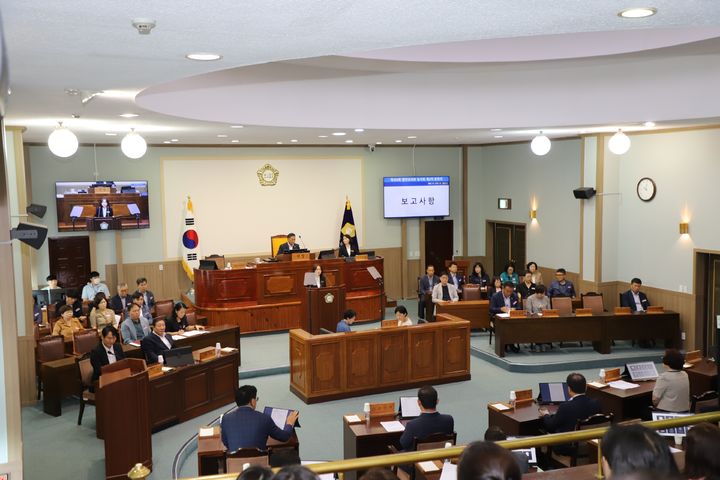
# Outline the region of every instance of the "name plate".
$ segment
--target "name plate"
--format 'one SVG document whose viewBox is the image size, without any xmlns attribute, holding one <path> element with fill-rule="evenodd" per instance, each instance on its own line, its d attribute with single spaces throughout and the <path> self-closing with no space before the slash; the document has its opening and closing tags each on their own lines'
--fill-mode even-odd
<svg viewBox="0 0 720 480">
<path fill-rule="evenodd" d="M 592 309 L 590 308 L 577 308 L 575 312 L 576 317 L 577 316 L 592 316 Z"/>
<path fill-rule="evenodd" d="M 291 255 L 291 261 L 309 261 L 310 259 L 310 253 L 305 252 L 307 253 L 296 253 Z"/>
<path fill-rule="evenodd" d="M 380 417 L 387 416 L 395 416 L 395 406 L 394 402 L 376 402 L 374 403 L 370 403 L 370 413 L 369 411 L 370 418 Z"/>
</svg>

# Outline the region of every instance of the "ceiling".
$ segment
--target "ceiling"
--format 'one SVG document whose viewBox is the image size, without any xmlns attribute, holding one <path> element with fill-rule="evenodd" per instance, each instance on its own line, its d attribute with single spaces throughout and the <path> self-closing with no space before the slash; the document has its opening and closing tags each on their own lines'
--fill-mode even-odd
<svg viewBox="0 0 720 480">
<path fill-rule="evenodd" d="M 659 13 L 647 19 L 621 19 L 616 12 L 632 6 L 645 6 L 626 1 L 580 2 L 573 0 L 507 2 L 503 0 L 397 1 L 210 1 L 171 0 L 103 2 L 101 9 L 95 1 L 52 2 L 7 0 L 1 6 L 9 59 L 11 87 L 6 122 L 27 127 L 26 141 L 44 142 L 58 120 L 73 129 L 82 143 L 117 143 L 130 128 L 136 128 L 150 143 L 203 144 L 341 144 L 401 143 L 434 144 L 483 143 L 528 140 L 540 130 L 551 136 L 575 135 L 581 132 L 643 129 L 644 120 L 656 121 L 656 128 L 718 123 L 720 100 L 715 91 L 720 81 L 720 3 L 713 0 L 687 2 L 652 0 Z M 139 35 L 130 22 L 140 16 L 158 22 L 150 35 Z M 216 62 L 194 62 L 183 57 L 189 52 L 217 52 L 224 57 Z M 81 98 L 103 91 L 84 105 Z M 118 117 L 123 113 L 140 114 L 130 119 Z"/>
</svg>

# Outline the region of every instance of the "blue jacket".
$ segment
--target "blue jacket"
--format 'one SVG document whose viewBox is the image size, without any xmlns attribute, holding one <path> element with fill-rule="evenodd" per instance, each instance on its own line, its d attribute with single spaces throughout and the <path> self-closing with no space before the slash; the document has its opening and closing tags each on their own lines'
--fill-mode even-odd
<svg viewBox="0 0 720 480">
<path fill-rule="evenodd" d="M 231 453 L 241 448 L 256 448 L 266 452 L 268 436 L 282 442 L 288 441 L 292 435 L 294 427 L 286 424 L 283 429 L 277 427 L 271 417 L 255 410 L 248 406 L 242 406 L 223 416 L 221 422 L 221 435 L 223 443 Z"/>
<path fill-rule="evenodd" d="M 434 433 L 452 433 L 454 430 L 454 420 L 451 415 L 435 413 L 423 413 L 418 417 L 407 423 L 404 431 L 400 438 L 400 444 L 403 450 L 407 451 L 412 448 L 415 439 L 422 439 Z"/>
<path fill-rule="evenodd" d="M 494 293 L 491 298 L 489 306 L 489 311 L 491 315 L 502 313 L 502 308 L 506 306 L 504 301 L 504 297 L 502 291 Z M 519 302 L 517 295 L 513 292 L 510 297 L 510 303 L 512 309 L 520 309 L 523 307 Z"/>
<path fill-rule="evenodd" d="M 637 311 L 637 307 L 634 299 L 631 290 L 629 290 L 622 294 L 621 299 L 621 306 L 626 307 L 630 307 L 631 311 Z M 650 304 L 646 296 L 642 291 L 638 293 L 642 306 L 643 306 L 643 310 L 647 310 Z"/>
<path fill-rule="evenodd" d="M 547 296 L 552 297 L 575 297 L 576 293 L 572 282 L 566 279 L 564 284 L 560 284 L 556 279 L 551 284 L 547 292 Z"/>
<path fill-rule="evenodd" d="M 350 332 L 352 331 L 349 325 L 343 320 L 339 321 L 336 327 L 336 331 L 337 333 Z"/>
</svg>

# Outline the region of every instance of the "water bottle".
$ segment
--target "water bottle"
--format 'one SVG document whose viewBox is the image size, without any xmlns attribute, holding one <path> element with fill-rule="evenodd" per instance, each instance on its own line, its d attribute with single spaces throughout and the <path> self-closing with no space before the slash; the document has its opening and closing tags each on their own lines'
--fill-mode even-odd
<svg viewBox="0 0 720 480">
<path fill-rule="evenodd" d="M 221 353 L 221 343 L 219 342 L 218 341 L 215 345 L 215 354 L 216 358 L 220 357 Z"/>
<path fill-rule="evenodd" d="M 601 383 L 606 383 L 606 373 L 604 368 L 602 369 L 600 369 L 599 376 Z"/>
<path fill-rule="evenodd" d="M 509 398 L 511 407 L 514 411 L 516 404 L 516 398 L 517 400 L 516 394 L 514 390 L 511 390 L 510 393 Z"/>
<path fill-rule="evenodd" d="M 450 448 L 453 446 L 451 442 L 446 442 L 444 446 L 446 449 Z M 450 463 L 450 458 L 445 458 L 443 467 L 444 469 L 444 466 Z"/>
<path fill-rule="evenodd" d="M 161 365 L 165 364 L 164 363 L 164 359 L 163 355 L 158 355 L 157 360 L 158 358 L 158 363 Z"/>
<path fill-rule="evenodd" d="M 363 412 L 364 410 L 366 425 L 368 425 L 369 427 L 370 421 L 370 404 L 366 402 L 365 404 L 364 402 Z"/>
</svg>

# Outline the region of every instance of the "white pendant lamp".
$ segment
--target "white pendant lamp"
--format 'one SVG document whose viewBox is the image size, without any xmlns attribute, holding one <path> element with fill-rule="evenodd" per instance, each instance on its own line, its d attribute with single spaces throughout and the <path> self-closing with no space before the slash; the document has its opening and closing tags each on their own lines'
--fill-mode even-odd
<svg viewBox="0 0 720 480">
<path fill-rule="evenodd" d="M 48 146 L 52 153 L 57 156 L 62 158 L 66 158 L 71 156 L 77 152 L 79 143 L 75 134 L 67 128 L 62 126 L 62 122 L 58 122 L 58 127 L 48 136 Z"/>
<path fill-rule="evenodd" d="M 535 136 L 531 142 L 530 146 L 531 150 L 535 155 L 542 156 L 546 155 L 551 149 L 551 143 L 550 139 L 546 136 L 541 131 L 539 135 Z"/>
<path fill-rule="evenodd" d="M 631 144 L 631 140 L 621 129 L 610 138 L 608 145 L 611 152 L 617 155 L 622 155 L 626 153 L 630 148 Z"/>
<path fill-rule="evenodd" d="M 126 156 L 132 159 L 137 159 L 142 157 L 147 152 L 147 144 L 144 138 L 132 129 L 121 141 L 121 150 Z"/>
</svg>

